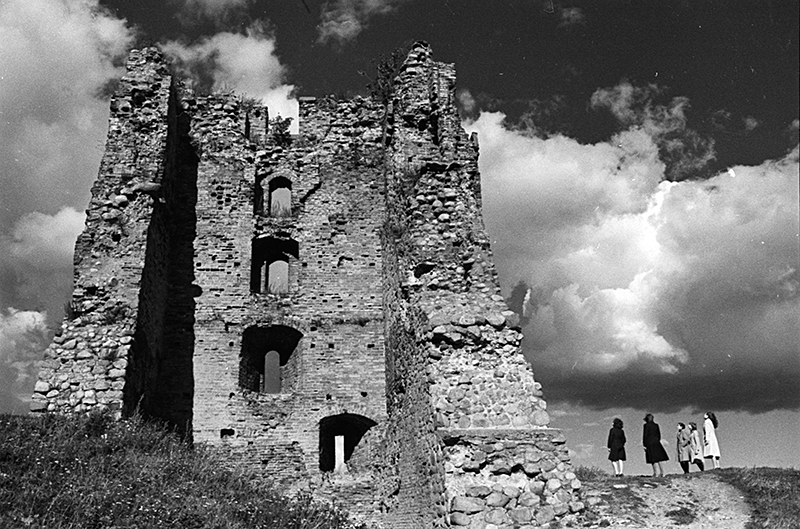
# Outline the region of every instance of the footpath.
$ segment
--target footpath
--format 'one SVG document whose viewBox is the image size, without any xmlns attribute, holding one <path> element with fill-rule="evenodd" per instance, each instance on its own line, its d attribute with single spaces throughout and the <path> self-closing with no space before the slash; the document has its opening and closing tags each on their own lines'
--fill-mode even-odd
<svg viewBox="0 0 800 529">
<path fill-rule="evenodd" d="M 691 529 L 744 529 L 750 515 L 750 510 L 741 493 L 735 488 L 721 481 L 712 471 L 687 474 L 669 475 L 662 478 L 639 476 L 610 477 L 584 484 L 583 500 L 587 508 L 570 527 L 597 528 L 635 528 L 664 529 L 677 527 Z"/>
</svg>

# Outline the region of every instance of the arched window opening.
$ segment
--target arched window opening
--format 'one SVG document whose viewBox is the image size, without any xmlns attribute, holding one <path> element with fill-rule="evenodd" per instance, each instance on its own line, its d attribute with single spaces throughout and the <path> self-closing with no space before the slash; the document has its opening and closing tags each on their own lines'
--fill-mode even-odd
<svg viewBox="0 0 800 529">
<path fill-rule="evenodd" d="M 281 393 L 281 385 L 280 356 L 277 351 L 271 350 L 265 356 L 263 376 L 263 384 L 260 390 L 264 393 Z"/>
<path fill-rule="evenodd" d="M 243 332 L 239 376 L 239 383 L 241 387 L 255 392 L 275 394 L 288 391 L 293 384 L 297 370 L 295 365 L 296 361 L 294 353 L 303 335 L 297 330 L 291 327 L 279 325 L 262 327 L 250 327 Z"/>
<path fill-rule="evenodd" d="M 252 240 L 251 282 L 250 287 L 253 293 L 263 293 L 284 294 L 289 292 L 289 262 L 291 257 L 298 258 L 299 254 L 299 244 L 292 239 L 284 239 L 273 237 L 262 237 Z"/>
<path fill-rule="evenodd" d="M 291 216 L 291 182 L 288 178 L 282 177 L 275 177 L 269 181 L 268 188 L 268 210 L 267 214 L 274 217 L 286 217 Z"/>
<path fill-rule="evenodd" d="M 355 414 L 344 413 L 332 416 L 321 419 L 319 425 L 319 470 L 326 472 L 330 471 L 347 472 L 347 464 L 359 443 L 367 432 L 377 423 L 366 417 Z"/>
<path fill-rule="evenodd" d="M 266 292 L 274 294 L 284 294 L 288 292 L 288 261 L 276 260 L 269 265 L 267 272 L 267 285 Z"/>
</svg>

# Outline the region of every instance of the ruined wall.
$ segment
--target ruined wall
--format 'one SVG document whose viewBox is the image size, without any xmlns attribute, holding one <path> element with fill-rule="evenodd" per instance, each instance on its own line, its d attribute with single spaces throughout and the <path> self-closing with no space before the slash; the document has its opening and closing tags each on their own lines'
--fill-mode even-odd
<svg viewBox="0 0 800 529">
<path fill-rule="evenodd" d="M 86 226 L 76 242 L 74 288 L 68 314 L 46 353 L 32 400 L 32 411 L 80 412 L 99 406 L 121 411 L 126 381 L 130 378 L 129 355 L 136 327 L 146 246 L 154 202 L 158 200 L 166 159 L 171 76 L 158 51 L 148 49 L 132 51 L 128 61 L 128 74 L 123 77 L 112 101 L 107 144 L 87 212 Z"/>
<path fill-rule="evenodd" d="M 463 132 L 454 101 L 455 67 L 433 61 L 427 44 L 414 45 L 396 81 L 393 99 L 387 108 L 367 99 L 300 98 L 300 135 L 290 142 L 271 134 L 267 108 L 229 93 L 198 97 L 171 78 L 163 57 L 154 49 L 131 52 L 127 74 L 113 100 L 107 147 L 88 212 L 86 229 L 77 242 L 74 309 L 45 355 L 32 409 L 79 413 L 100 406 L 131 414 L 135 408 L 173 424 L 189 437 L 222 451 L 229 464 L 247 467 L 289 491 L 305 490 L 338 503 L 364 518 L 397 529 L 463 526 L 478 528 L 533 526 L 582 509 L 562 434 L 551 428 L 541 390 L 521 352 L 518 319 L 503 300 L 482 220 L 476 141 Z M 344 438 L 346 467 L 335 471 L 335 436 Z"/>
<path fill-rule="evenodd" d="M 428 450 L 433 464 L 421 470 L 428 485 L 434 527 L 440 525 L 480 527 L 545 523 L 557 516 L 582 509 L 575 492 L 581 485 L 570 471 L 563 435 L 547 427 L 549 419 L 539 386 L 521 352 L 517 316 L 503 302 L 480 212 L 480 194 L 476 141 L 467 137 L 458 121 L 454 101 L 454 67 L 432 61 L 427 45 L 414 46 L 397 80 L 392 112 L 390 195 L 390 224 L 397 227 L 398 264 L 402 310 L 394 312 L 408 315 L 403 322 L 415 339 L 414 357 L 404 363 L 422 362 L 418 355 L 423 354 L 427 387 L 417 398 L 427 395 L 441 450 Z M 438 500 L 441 473 L 448 516 L 443 517 Z M 409 352 L 401 349 L 393 353 L 401 360 Z M 406 373 L 394 373 L 401 381 L 409 378 Z M 423 414 L 423 404 L 418 402 L 415 407 Z"/>
</svg>

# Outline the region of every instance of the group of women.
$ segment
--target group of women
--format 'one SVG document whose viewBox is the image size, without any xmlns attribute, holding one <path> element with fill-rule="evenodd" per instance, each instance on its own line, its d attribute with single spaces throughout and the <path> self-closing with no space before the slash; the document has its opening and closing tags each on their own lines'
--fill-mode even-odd
<svg viewBox="0 0 800 529">
<path fill-rule="evenodd" d="M 676 442 L 678 461 L 684 473 L 688 473 L 691 463 L 696 464 L 700 470 L 704 470 L 703 458 L 712 460 L 714 469 L 719 468 L 720 464 L 720 452 L 716 434 L 718 421 L 714 413 L 708 412 L 704 415 L 703 434 L 702 441 L 696 423 L 690 421 L 688 429 L 684 423 L 678 423 Z M 659 425 L 655 422 L 652 414 L 648 413 L 644 418 L 643 440 L 646 462 L 653 467 L 653 476 L 659 477 L 663 475 L 662 462 L 670 459 L 661 442 L 661 435 Z M 625 446 L 626 441 L 622 420 L 615 418 L 612 427 L 609 432 L 607 444 L 608 452 L 608 458 L 612 463 L 615 475 L 623 476 L 623 463 L 626 459 Z"/>
</svg>

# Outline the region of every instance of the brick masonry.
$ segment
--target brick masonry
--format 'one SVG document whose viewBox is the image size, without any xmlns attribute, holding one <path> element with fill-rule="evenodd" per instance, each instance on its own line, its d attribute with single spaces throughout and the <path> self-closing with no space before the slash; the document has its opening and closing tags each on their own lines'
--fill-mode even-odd
<svg viewBox="0 0 800 529">
<path fill-rule="evenodd" d="M 197 97 L 173 77 L 163 56 L 154 48 L 131 51 L 126 75 L 112 100 L 107 146 L 75 253 L 75 285 L 70 312 L 44 356 L 31 407 L 36 412 L 77 413 L 105 407 L 122 416 L 136 412 L 166 420 L 189 438 L 224 452 L 229 463 L 253 469 L 288 492 L 307 490 L 345 506 L 361 518 L 388 528 L 466 527 L 484 529 L 546 526 L 582 510 L 563 435 L 551 427 L 540 387 L 520 350 L 519 320 L 503 300 L 482 218 L 477 138 L 463 131 L 454 102 L 455 68 L 432 60 L 428 44 L 416 43 L 396 79 L 393 99 L 386 107 L 368 99 L 300 98 L 300 134 L 289 142 L 269 131 L 268 109 L 228 93 Z M 334 470 L 335 436 L 343 436 L 346 469 Z"/>
</svg>

